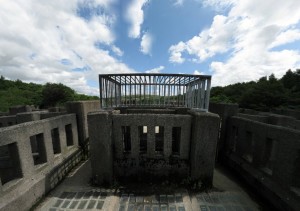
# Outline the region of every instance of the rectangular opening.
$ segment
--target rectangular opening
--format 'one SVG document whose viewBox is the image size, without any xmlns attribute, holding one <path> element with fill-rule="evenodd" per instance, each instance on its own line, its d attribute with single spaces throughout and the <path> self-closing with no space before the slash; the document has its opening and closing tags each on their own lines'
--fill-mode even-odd
<svg viewBox="0 0 300 211">
<path fill-rule="evenodd" d="M 243 152 L 244 152 L 242 156 L 244 159 L 251 163 L 253 162 L 253 148 L 254 150 L 253 134 L 251 132 L 247 131 L 246 132 L 245 143 L 243 144 L 245 144 L 243 148 Z"/>
<path fill-rule="evenodd" d="M 235 126 L 232 127 L 233 136 L 232 151 L 235 152 L 236 152 L 237 141 L 238 137 L 238 128 Z"/>
<path fill-rule="evenodd" d="M 22 173 L 21 171 L 19 154 L 16 143 L 11 143 L 13 144 L 3 145 L 5 146 L 0 146 L 0 176 L 2 184 L 4 184 L 8 182 L 17 178 L 21 178 L 22 177 Z"/>
<path fill-rule="evenodd" d="M 66 125 L 65 124 L 65 128 L 66 136 L 67 146 L 71 146 L 74 145 L 73 140 L 72 125 L 70 124 Z"/>
<path fill-rule="evenodd" d="M 13 124 L 13 122 L 8 122 L 8 126 L 12 126 Z"/>
<path fill-rule="evenodd" d="M 30 137 L 30 142 L 32 154 L 34 162 L 34 165 L 38 165 L 47 162 L 46 152 L 44 140 L 44 135 L 41 133 Z"/>
<path fill-rule="evenodd" d="M 58 154 L 61 153 L 60 140 L 59 133 L 59 129 L 57 128 L 55 128 L 51 130 L 51 134 L 52 140 L 53 150 L 54 154 Z"/>
<path fill-rule="evenodd" d="M 294 170 L 293 168 L 293 173 L 292 177 L 293 175 L 292 188 L 291 186 L 292 191 L 298 195 L 299 197 L 300 195 L 300 149 L 297 149 L 296 155 L 294 156 L 296 156 L 293 164 Z"/>
<path fill-rule="evenodd" d="M 3 127 L 3 123 L 0 123 L 0 128 Z"/>
<path fill-rule="evenodd" d="M 130 126 L 122 126 L 122 139 L 124 152 L 130 152 L 131 150 L 131 139 Z"/>
<path fill-rule="evenodd" d="M 138 126 L 138 130 L 140 143 L 140 152 L 146 152 L 147 150 L 147 126 Z"/>
<path fill-rule="evenodd" d="M 181 132 L 181 128 L 179 127 L 173 127 L 172 130 L 172 154 L 180 154 L 180 146 Z"/>
<path fill-rule="evenodd" d="M 272 175 L 273 171 L 273 167 L 275 159 L 276 141 L 270 138 L 266 138 L 265 146 L 264 151 L 263 157 L 262 160 L 262 170 L 266 173 L 270 175 Z"/>
<path fill-rule="evenodd" d="M 160 126 L 155 126 L 155 151 L 158 152 L 163 152 L 164 142 L 164 127 Z"/>
</svg>

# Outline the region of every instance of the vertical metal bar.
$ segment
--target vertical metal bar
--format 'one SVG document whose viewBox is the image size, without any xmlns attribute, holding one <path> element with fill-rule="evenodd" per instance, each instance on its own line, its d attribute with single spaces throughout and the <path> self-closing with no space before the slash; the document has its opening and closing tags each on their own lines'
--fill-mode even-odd
<svg viewBox="0 0 300 211">
<path fill-rule="evenodd" d="M 107 108 L 108 104 L 108 99 L 107 95 L 108 97 L 107 83 L 107 79 L 105 79 L 105 99 L 106 97 L 105 104 L 105 108 Z"/>
<path fill-rule="evenodd" d="M 127 104 L 127 99 L 126 101 L 127 96 L 126 98 L 127 92 L 127 76 L 125 76 L 125 85 L 124 83 L 125 91 L 125 97 L 124 95 L 125 99 L 125 107 Z"/>
<path fill-rule="evenodd" d="M 132 76 L 129 76 L 129 80 L 130 78 L 129 83 L 129 105 L 132 105 L 131 98 L 132 89 L 130 88 L 132 88 L 131 83 Z"/>
<path fill-rule="evenodd" d="M 102 76 L 99 75 L 99 87 L 100 101 L 100 108 L 104 107 L 102 105 Z"/>
<path fill-rule="evenodd" d="M 205 99 L 206 97 L 205 101 L 206 100 L 205 104 L 205 108 L 208 112 L 209 107 L 209 103 L 210 93 L 211 79 L 207 79 L 207 87 L 206 94 Z"/>
</svg>

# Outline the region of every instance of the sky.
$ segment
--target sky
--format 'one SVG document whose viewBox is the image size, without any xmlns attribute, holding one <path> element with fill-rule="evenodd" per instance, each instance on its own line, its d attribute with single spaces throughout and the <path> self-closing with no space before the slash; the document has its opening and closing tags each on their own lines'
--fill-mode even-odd
<svg viewBox="0 0 300 211">
<path fill-rule="evenodd" d="M 121 73 L 165 73 L 198 74 L 212 75 L 212 86 L 223 86 L 234 83 L 255 80 L 273 73 L 278 78 L 282 77 L 288 69 L 294 70 L 300 67 L 300 0 L 294 0 L 115 0 L 74 0 L 70 1 L 52 0 L 18 0 L 10 1 L 0 0 L 0 75 L 12 80 L 19 79 L 23 81 L 43 84 L 48 82 L 65 84 L 80 93 L 99 96 L 98 74 Z"/>
</svg>

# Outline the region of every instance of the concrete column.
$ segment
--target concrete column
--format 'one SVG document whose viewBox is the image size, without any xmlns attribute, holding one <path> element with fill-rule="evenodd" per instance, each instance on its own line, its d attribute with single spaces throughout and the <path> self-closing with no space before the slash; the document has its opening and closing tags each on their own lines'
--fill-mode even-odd
<svg viewBox="0 0 300 211">
<path fill-rule="evenodd" d="M 169 158 L 172 153 L 172 127 L 168 125 L 164 125 L 164 156 L 167 160 Z"/>
<path fill-rule="evenodd" d="M 138 132 L 138 127 L 136 126 L 130 126 L 131 130 L 131 155 L 133 158 L 137 158 L 139 156 L 140 146 Z"/>
<path fill-rule="evenodd" d="M 76 102 L 68 102 L 66 105 L 66 109 L 68 113 L 74 113 L 76 114 L 78 130 L 78 136 L 79 144 L 80 146 L 84 145 L 84 144 L 86 140 L 89 136 L 88 131 L 87 114 L 90 112 L 96 111 L 100 109 L 100 101 L 78 101 Z"/>
<path fill-rule="evenodd" d="M 193 181 L 201 180 L 203 184 L 208 187 L 212 186 L 213 175 L 214 165 L 215 165 L 216 147 L 217 142 L 219 125 L 220 119 L 218 115 L 210 113 L 206 113 L 194 111 L 190 113 L 193 115 L 192 129 L 191 150 L 190 156 L 191 166 L 191 177 Z"/>
<path fill-rule="evenodd" d="M 151 158 L 155 157 L 155 126 L 151 125 L 147 125 L 147 156 L 151 157 Z"/>
<path fill-rule="evenodd" d="M 105 183 L 112 184 L 113 180 L 113 147 L 112 140 L 112 114 L 106 111 L 101 111 L 88 114 L 88 121 L 90 141 L 91 162 L 92 170 L 92 174 L 94 178 L 97 183 L 101 184 Z"/>
</svg>

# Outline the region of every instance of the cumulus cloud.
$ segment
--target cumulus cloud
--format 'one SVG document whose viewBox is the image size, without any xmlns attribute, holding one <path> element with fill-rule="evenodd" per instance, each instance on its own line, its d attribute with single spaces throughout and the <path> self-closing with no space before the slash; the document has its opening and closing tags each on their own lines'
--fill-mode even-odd
<svg viewBox="0 0 300 211">
<path fill-rule="evenodd" d="M 271 0 L 267 0 L 262 2 L 258 0 L 247 0 L 243 1 L 231 0 L 204 0 L 205 6 L 210 6 L 218 11 L 225 8 L 228 8 L 228 14 L 216 15 L 210 27 L 201 31 L 199 34 L 186 41 L 181 41 L 169 47 L 170 54 L 169 61 L 173 63 L 194 62 L 203 62 L 210 58 L 212 60 L 210 67 L 213 74 L 213 85 L 225 85 L 243 81 L 256 80 L 261 77 L 274 73 L 276 77 L 280 77 L 289 69 L 296 68 L 300 63 L 300 52 L 297 50 L 283 48 L 285 44 L 294 42 L 300 40 L 300 31 L 299 27 L 300 15 L 300 3 L 296 0 L 290 0 L 275 2 Z M 226 60 L 220 61 L 214 59 L 214 55 L 221 55 L 225 53 L 230 56 Z M 274 50 L 273 47 L 282 46 L 282 50 Z"/>
<path fill-rule="evenodd" d="M 139 38 L 140 36 L 141 26 L 144 20 L 144 15 L 143 6 L 150 0 L 132 0 L 127 9 L 126 14 L 126 18 L 129 23 L 130 23 L 130 27 L 128 32 L 128 36 L 132 38 Z"/>
<path fill-rule="evenodd" d="M 166 67 L 162 66 L 157 67 L 149 70 L 144 71 L 147 73 L 159 73 Z"/>
<path fill-rule="evenodd" d="M 151 51 L 153 40 L 153 38 L 151 34 L 147 32 L 148 33 L 146 33 L 142 36 L 141 43 L 140 51 L 144 54 L 146 54 L 151 55 Z"/>
<path fill-rule="evenodd" d="M 134 71 L 113 57 L 106 51 L 96 47 L 95 43 L 102 43 L 110 46 L 115 53 L 121 55 L 122 51 L 113 45 L 115 36 L 111 28 L 114 18 L 109 9 L 109 0 L 103 0 L 89 1 L 79 0 L 66 3 L 58 0 L 46 1 L 41 2 L 28 0 L 25 5 L 21 0 L 1 2 L 0 13 L 1 18 L 0 25 L 0 68 L 0 74 L 11 79 L 21 79 L 29 82 L 44 83 L 48 82 L 63 83 L 82 93 L 89 94 L 98 95 L 98 89 L 93 87 L 89 86 L 89 81 L 96 81 L 99 73 L 133 72 Z M 77 12 L 79 5 L 84 3 L 88 4 L 84 6 L 99 7 L 103 7 L 105 12 L 100 15 L 94 15 L 88 21 L 78 16 Z"/>
</svg>

